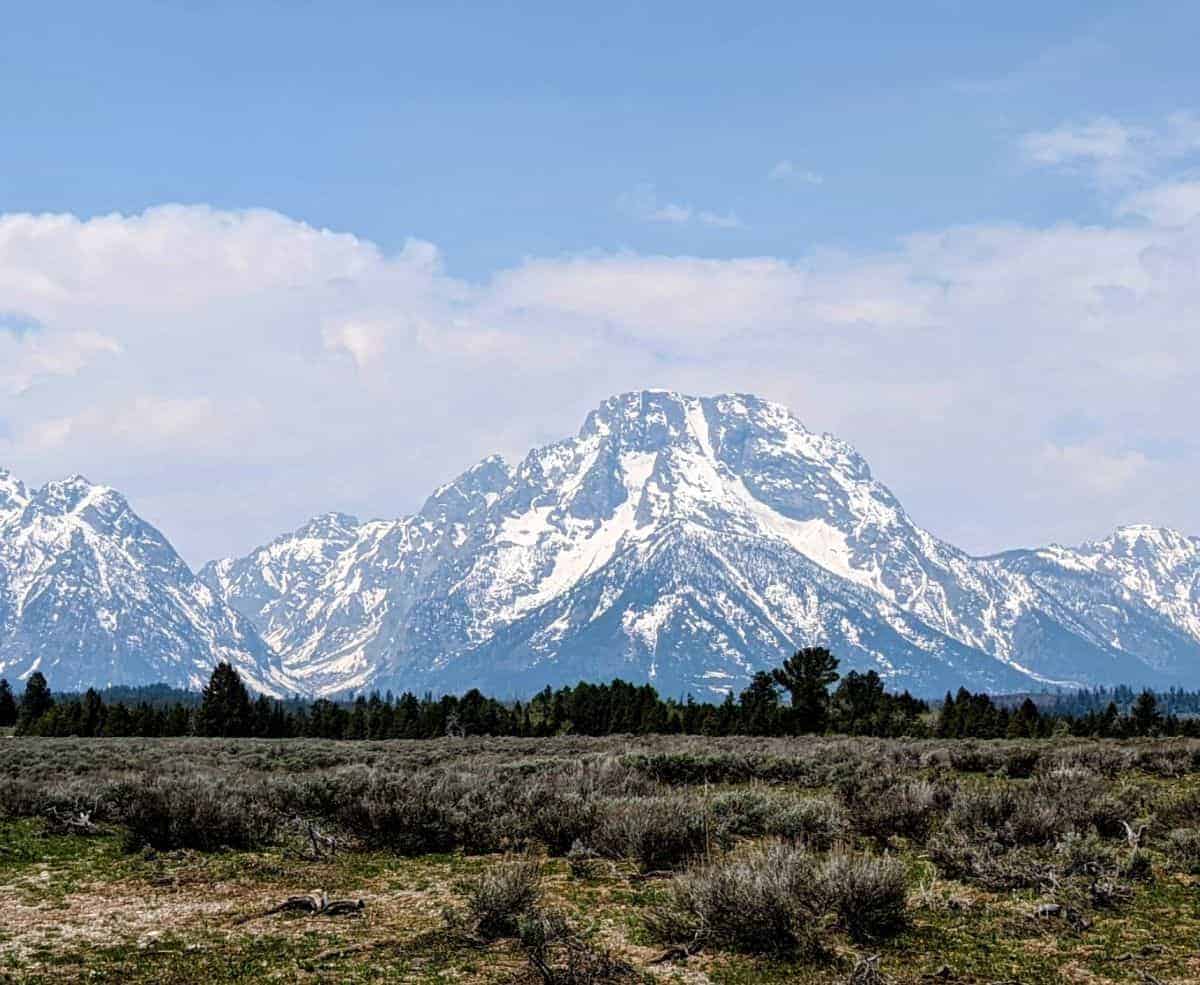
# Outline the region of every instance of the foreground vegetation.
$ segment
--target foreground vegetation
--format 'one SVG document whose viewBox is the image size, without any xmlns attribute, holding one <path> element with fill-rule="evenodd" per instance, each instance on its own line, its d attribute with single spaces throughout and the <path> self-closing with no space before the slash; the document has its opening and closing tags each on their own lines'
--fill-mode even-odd
<svg viewBox="0 0 1200 985">
<path fill-rule="evenodd" d="M 350 743 L 310 740 L 5 738 L 0 744 L 0 980 L 160 982 L 296 981 L 529 982 L 1192 982 L 1200 975 L 1200 743 L 1188 739 L 979 741 L 837 738 L 567 737 Z"/>
</svg>

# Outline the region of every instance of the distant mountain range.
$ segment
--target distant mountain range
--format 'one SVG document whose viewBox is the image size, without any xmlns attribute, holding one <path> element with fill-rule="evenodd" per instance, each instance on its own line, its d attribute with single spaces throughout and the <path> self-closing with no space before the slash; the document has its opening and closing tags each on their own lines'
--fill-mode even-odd
<svg viewBox="0 0 1200 985">
<path fill-rule="evenodd" d="M 238 614 L 193 574 L 161 533 L 138 517 L 118 493 L 77 476 L 31 492 L 6 471 L 0 470 L 0 676 L 23 679 L 37 669 L 58 689 L 77 689 L 93 685 L 159 683 L 195 688 L 207 680 L 215 661 L 230 660 L 255 689 L 280 696 L 295 688 L 250 620 Z"/>
<path fill-rule="evenodd" d="M 77 477 L 31 492 L 0 471 L 0 675 L 21 678 L 37 666 L 60 688 L 112 683 L 196 686 L 217 659 L 231 659 L 254 686 L 271 693 L 337 694 L 374 689 L 526 694 L 545 685 L 617 677 L 652 682 L 666 695 L 718 696 L 798 646 L 821 642 L 841 656 L 843 668 L 877 669 L 892 686 L 930 695 L 959 685 L 996 691 L 1106 683 L 1200 686 L 1200 540 L 1170 530 L 1133 525 L 1095 543 L 972 557 L 917 526 L 854 450 L 837 438 L 809 431 L 783 407 L 745 394 L 698 398 L 660 390 L 611 397 L 588 416 L 578 436 L 532 451 L 516 467 L 490 457 L 436 491 L 415 516 L 363 522 L 341 514 L 323 515 L 241 558 L 214 561 L 193 576 L 160 533 L 136 517 L 118 494 Z"/>
</svg>

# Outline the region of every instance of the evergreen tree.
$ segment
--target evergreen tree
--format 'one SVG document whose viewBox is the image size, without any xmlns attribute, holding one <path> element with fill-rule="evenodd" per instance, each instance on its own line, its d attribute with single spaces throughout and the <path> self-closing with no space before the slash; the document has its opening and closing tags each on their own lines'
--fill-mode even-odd
<svg viewBox="0 0 1200 985">
<path fill-rule="evenodd" d="M 838 659 L 825 647 L 806 647 L 798 651 L 772 672 L 774 680 L 790 694 L 797 733 L 819 732 L 824 730 L 828 712 L 829 698 L 828 687 L 838 680 Z"/>
<path fill-rule="evenodd" d="M 1156 733 L 1162 725 L 1162 716 L 1158 710 L 1156 697 L 1150 690 L 1143 690 L 1132 707 L 1131 718 L 1135 734 L 1144 736 Z"/>
<path fill-rule="evenodd" d="M 748 688 L 741 692 L 739 704 L 741 713 L 740 731 L 745 734 L 758 735 L 770 735 L 776 733 L 779 719 L 779 696 L 773 674 L 758 671 L 754 676 Z"/>
<path fill-rule="evenodd" d="M 17 705 L 11 687 L 6 679 L 0 679 L 0 728 L 15 726 L 17 719 Z"/>
<path fill-rule="evenodd" d="M 1008 738 L 1030 738 L 1038 735 L 1040 717 L 1037 707 L 1030 698 L 1026 697 L 1016 713 L 1010 717 L 1006 730 Z"/>
<path fill-rule="evenodd" d="M 950 691 L 946 691 L 939 713 L 935 730 L 936 738 L 948 738 L 954 736 L 957 725 L 957 710 L 955 697 L 951 695 Z"/>
<path fill-rule="evenodd" d="M 215 667 L 209 682 L 203 690 L 201 704 L 196 717 L 197 733 L 204 736 L 227 737 L 246 737 L 252 735 L 253 723 L 253 712 L 249 695 L 236 670 L 228 662 L 221 662 Z"/>
<path fill-rule="evenodd" d="M 29 734 L 34 731 L 39 720 L 53 708 L 54 701 L 44 675 L 40 672 L 34 671 L 27 680 L 26 687 L 20 706 L 17 721 L 17 731 L 21 734 Z"/>
<path fill-rule="evenodd" d="M 104 703 L 99 694 L 93 689 L 89 688 L 83 699 L 81 712 L 80 731 L 82 735 L 91 736 L 102 735 L 105 713 Z"/>
<path fill-rule="evenodd" d="M 852 670 L 843 678 L 834 694 L 831 702 L 833 727 L 836 731 L 854 735 L 889 735 L 888 697 L 885 692 L 882 680 L 874 669 L 862 674 Z"/>
</svg>

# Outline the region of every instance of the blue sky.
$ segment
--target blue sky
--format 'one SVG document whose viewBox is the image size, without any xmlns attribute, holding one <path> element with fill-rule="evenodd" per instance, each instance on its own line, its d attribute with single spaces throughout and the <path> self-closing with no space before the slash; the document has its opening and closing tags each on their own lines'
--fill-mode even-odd
<svg viewBox="0 0 1200 985">
<path fill-rule="evenodd" d="M 644 386 L 759 391 L 857 444 L 921 522 L 974 550 L 1102 535 L 1115 523 L 1146 519 L 1200 532 L 1192 489 L 1200 476 L 1193 421 L 1195 296 L 1186 274 L 1196 259 L 1200 8 L 1189 3 L 649 4 L 141 3 L 9 5 L 0 28 L 0 361 L 0 460 L 33 482 L 78 469 L 120 486 L 196 560 L 249 546 L 325 508 L 388 516 L 416 507 L 429 488 L 493 450 L 516 456 L 531 444 L 566 434 L 607 393 Z M 381 421 L 389 465 L 379 467 Z M 220 475 L 221 493 L 199 492 Z"/>
<path fill-rule="evenodd" d="M 1194 4 L 1017 3 L 656 4 L 126 3 L 11 5 L 5 16 L 0 82 L 5 156 L 0 195 L 6 209 L 76 213 L 134 212 L 162 202 L 202 202 L 225 208 L 267 207 L 317 225 L 349 230 L 391 249 L 412 235 L 438 242 L 450 271 L 475 279 L 529 255 L 620 248 L 713 256 L 795 255 L 815 246 L 875 246 L 917 229 L 984 220 L 1044 221 L 1095 216 L 1096 204 L 1084 190 L 1048 175 L 1032 181 L 1014 150 L 1014 135 L 1100 114 L 1151 116 L 1175 110 L 1197 83 L 1194 48 L 1200 13 Z M 622 203 L 649 188 L 660 201 L 738 219 L 740 226 L 638 221 Z M 767 177 L 781 160 L 821 182 Z"/>
</svg>

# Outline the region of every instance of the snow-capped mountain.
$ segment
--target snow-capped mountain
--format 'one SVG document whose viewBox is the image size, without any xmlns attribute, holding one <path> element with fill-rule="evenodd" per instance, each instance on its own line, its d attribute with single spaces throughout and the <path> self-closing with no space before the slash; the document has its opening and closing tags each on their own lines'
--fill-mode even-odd
<svg viewBox="0 0 1200 985">
<path fill-rule="evenodd" d="M 322 517 L 244 557 L 207 564 L 199 577 L 254 624 L 290 674 L 313 693 L 330 694 L 369 687 L 522 693 L 546 684 L 613 677 L 652 681 L 666 693 L 710 694 L 735 687 L 797 646 L 819 642 L 833 647 L 847 668 L 875 668 L 894 685 L 930 694 L 951 687 L 1021 689 L 1048 683 L 1200 683 L 1200 541 L 1167 531 L 1125 527 L 1108 540 L 1071 550 L 1057 547 L 974 559 L 915 525 L 854 449 L 832 436 L 812 433 L 783 407 L 744 394 L 701 398 L 650 390 L 611 398 L 590 414 L 577 436 L 533 451 L 515 468 L 491 457 L 436 491 L 419 513 L 402 519 L 362 523 L 338 513 Z"/>
<path fill-rule="evenodd" d="M 0 469 L 0 675 L 15 682 L 40 669 L 55 689 L 80 689 L 95 685 L 157 683 L 196 688 L 206 681 L 217 660 L 232 661 L 250 685 L 267 693 L 282 695 L 294 689 L 273 652 L 262 641 L 251 622 L 229 607 L 192 573 L 161 534 L 138 517 L 118 493 L 77 476 L 30 491 L 8 472 Z"/>
</svg>

